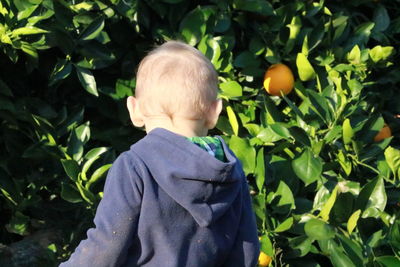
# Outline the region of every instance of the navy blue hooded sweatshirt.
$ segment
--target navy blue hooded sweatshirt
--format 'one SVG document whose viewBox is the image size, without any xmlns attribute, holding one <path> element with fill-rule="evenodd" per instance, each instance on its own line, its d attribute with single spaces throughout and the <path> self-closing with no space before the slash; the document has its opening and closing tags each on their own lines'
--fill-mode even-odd
<svg viewBox="0 0 400 267">
<path fill-rule="evenodd" d="M 96 227 L 88 230 L 87 239 L 82 241 L 68 261 L 60 265 L 61 267 L 96 266 L 120 266 L 207 267 L 218 266 L 235 267 L 256 266 L 259 253 L 259 244 L 256 226 L 247 183 L 240 163 L 220 136 L 227 162 L 220 161 L 182 136 L 161 128 L 156 128 L 141 140 L 131 146 L 130 150 L 121 154 L 114 163 L 108 174 L 104 190 L 104 195 L 98 207 L 94 221 Z"/>
</svg>

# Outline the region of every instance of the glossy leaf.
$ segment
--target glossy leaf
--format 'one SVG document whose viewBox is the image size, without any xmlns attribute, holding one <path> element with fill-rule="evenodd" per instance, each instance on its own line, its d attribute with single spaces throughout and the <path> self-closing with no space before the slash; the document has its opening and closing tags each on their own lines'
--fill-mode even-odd
<svg viewBox="0 0 400 267">
<path fill-rule="evenodd" d="M 347 229 L 349 233 L 350 234 L 351 234 L 357 225 L 358 220 L 361 214 L 361 210 L 357 210 L 351 215 L 347 223 Z"/>
<path fill-rule="evenodd" d="M 323 167 L 321 160 L 313 155 L 310 149 L 306 149 L 303 153 L 292 161 L 292 166 L 295 173 L 306 185 L 308 185 L 316 181 L 320 178 L 322 171 L 322 165 Z"/>
<path fill-rule="evenodd" d="M 311 219 L 305 223 L 304 230 L 308 237 L 315 240 L 327 240 L 333 238 L 335 234 L 335 232 L 333 228 L 325 222 L 317 219 Z"/>
<path fill-rule="evenodd" d="M 17 37 L 21 35 L 31 35 L 38 34 L 47 33 L 48 31 L 32 26 L 26 26 L 28 27 L 24 27 L 16 29 L 12 31 L 12 37 Z"/>
<path fill-rule="evenodd" d="M 345 119 L 342 126 L 343 132 L 343 140 L 344 144 L 349 144 L 351 141 L 354 135 L 354 132 L 351 126 L 350 121 L 348 118 L 346 119 Z"/>
<path fill-rule="evenodd" d="M 240 138 L 236 136 L 232 136 L 229 142 L 230 148 L 231 148 L 242 163 L 244 171 L 246 175 L 253 172 L 255 168 L 256 156 L 256 152 L 254 148 L 250 144 L 247 139 Z"/>
<path fill-rule="evenodd" d="M 320 214 L 319 215 L 322 219 L 324 221 L 328 221 L 330 212 L 332 208 L 335 203 L 338 191 L 338 187 L 335 187 L 331 194 L 329 198 L 326 202 L 321 210 Z"/>
<path fill-rule="evenodd" d="M 66 183 L 62 183 L 61 192 L 61 197 L 65 200 L 72 203 L 78 203 L 83 201 L 81 196 L 77 188 L 71 185 Z"/>
<path fill-rule="evenodd" d="M 239 128 L 239 124 L 236 116 L 234 111 L 233 110 L 231 106 L 227 106 L 226 109 L 229 121 L 230 124 L 234 134 L 237 136 L 238 134 Z"/>
<path fill-rule="evenodd" d="M 302 81 L 308 81 L 314 79 L 316 74 L 314 69 L 307 58 L 303 53 L 299 53 L 297 54 L 296 63 L 297 67 L 299 76 Z"/>
<path fill-rule="evenodd" d="M 112 165 L 113 164 L 106 164 L 99 168 L 95 171 L 94 171 L 89 180 L 87 184 L 87 187 L 89 190 L 90 186 L 91 186 L 96 183 L 105 176 L 105 175 L 108 171 Z"/>
<path fill-rule="evenodd" d="M 292 191 L 284 181 L 280 181 L 278 187 L 275 192 L 274 196 L 278 201 L 276 205 L 276 210 L 274 210 L 278 213 L 284 214 L 295 208 L 295 203 Z"/>
<path fill-rule="evenodd" d="M 224 96 L 231 97 L 237 97 L 242 96 L 242 88 L 239 83 L 238 83 L 235 81 L 227 81 L 229 82 L 222 83 L 221 82 L 220 87 Z"/>
<path fill-rule="evenodd" d="M 81 84 L 87 92 L 96 96 L 98 96 L 98 94 L 96 82 L 94 77 L 92 73 L 89 69 L 83 68 L 76 66 L 75 66 L 78 77 Z"/>
<path fill-rule="evenodd" d="M 258 190 L 261 191 L 263 190 L 265 181 L 265 171 L 264 152 L 264 148 L 262 148 L 257 152 L 256 165 L 255 174 L 256 178 L 256 182 Z"/>
<path fill-rule="evenodd" d="M 77 181 L 79 172 L 80 171 L 78 163 L 74 160 L 70 160 L 62 159 L 61 162 L 66 173 L 73 181 Z"/>
<path fill-rule="evenodd" d="M 394 148 L 390 146 L 385 150 L 385 152 L 384 153 L 386 161 L 392 172 L 395 178 L 398 177 L 400 177 L 400 150 Z"/>
<path fill-rule="evenodd" d="M 104 18 L 102 17 L 100 17 L 96 19 L 90 24 L 89 24 L 81 34 L 80 36 L 80 40 L 87 41 L 87 40 L 91 40 L 97 37 L 103 29 L 105 24 Z"/>
<path fill-rule="evenodd" d="M 277 233 L 286 231 L 290 229 L 292 227 L 293 223 L 293 217 L 290 217 L 276 227 L 274 231 L 275 232 Z"/>
<path fill-rule="evenodd" d="M 363 210 L 362 218 L 371 217 L 379 217 L 379 211 L 383 211 L 386 205 L 387 199 L 383 179 L 379 177 L 377 177 L 365 185 L 360 192 L 359 196 L 358 196 L 356 204 L 357 208 Z"/>
</svg>

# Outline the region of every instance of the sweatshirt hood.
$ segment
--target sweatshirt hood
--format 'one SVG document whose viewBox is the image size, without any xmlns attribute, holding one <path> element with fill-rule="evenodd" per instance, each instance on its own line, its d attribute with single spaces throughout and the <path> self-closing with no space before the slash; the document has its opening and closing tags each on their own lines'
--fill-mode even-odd
<svg viewBox="0 0 400 267">
<path fill-rule="evenodd" d="M 200 226 L 205 227 L 211 224 L 219 218 L 229 209 L 236 198 L 240 196 L 241 184 L 244 176 L 237 158 L 232 153 L 222 138 L 218 137 L 221 141 L 227 162 L 220 161 L 205 151 L 182 136 L 174 133 L 162 128 L 155 128 L 144 138 L 135 144 L 133 146 L 137 155 L 145 164 L 154 179 L 158 184 L 168 195 L 189 212 Z"/>
</svg>

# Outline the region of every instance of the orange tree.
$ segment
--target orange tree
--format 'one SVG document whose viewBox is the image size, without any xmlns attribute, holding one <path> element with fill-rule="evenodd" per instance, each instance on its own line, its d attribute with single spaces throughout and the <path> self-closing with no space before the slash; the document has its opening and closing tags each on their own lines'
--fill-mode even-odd
<svg viewBox="0 0 400 267">
<path fill-rule="evenodd" d="M 398 1 L 349 0 L 345 1 L 259 0 L 214 0 L 207 1 L 157 0 L 142 1 L 126 0 L 55 1 L 47 0 L 0 0 L 0 7 L 0 137 L 0 207 L 1 217 L 0 242 L 9 245 L 40 230 L 55 229 L 61 237 L 48 246 L 48 265 L 67 257 L 91 225 L 95 209 L 101 197 L 105 175 L 114 157 L 145 134 L 130 125 L 123 100 L 135 89 L 135 68 L 147 50 L 165 40 L 180 39 L 196 47 L 210 59 L 219 73 L 221 96 L 226 107 L 213 134 L 222 134 L 242 162 L 250 185 L 263 253 L 271 257 L 273 266 L 395 266 L 400 264 L 399 182 L 400 172 L 398 84 L 400 79 L 399 56 L 395 48 L 399 45 L 400 14 Z M 289 67 L 294 76 L 294 88 L 290 93 L 270 95 L 265 90 L 273 81 L 264 82 L 266 69 L 279 62 Z M 383 139 L 374 141 L 375 137 L 386 124 L 390 127 Z"/>
</svg>

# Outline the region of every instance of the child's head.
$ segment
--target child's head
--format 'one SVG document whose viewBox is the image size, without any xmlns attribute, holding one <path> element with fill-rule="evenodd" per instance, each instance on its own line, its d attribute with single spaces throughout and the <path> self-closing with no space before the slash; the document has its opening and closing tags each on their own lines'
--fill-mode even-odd
<svg viewBox="0 0 400 267">
<path fill-rule="evenodd" d="M 131 118 L 135 107 L 140 109 L 140 115 L 144 118 L 167 117 L 173 121 L 178 118 L 189 120 L 210 120 L 210 114 L 218 113 L 216 118 L 213 118 L 205 127 L 210 128 L 214 127 L 215 123 L 221 109 L 221 101 L 217 100 L 218 84 L 218 76 L 211 62 L 199 51 L 193 47 L 184 43 L 175 41 L 169 41 L 151 51 L 141 62 L 138 69 L 137 76 L 135 94 L 135 98 L 131 98 L 132 104 Z M 139 125 L 135 122 L 135 118 L 131 119 L 137 127 Z"/>
</svg>

